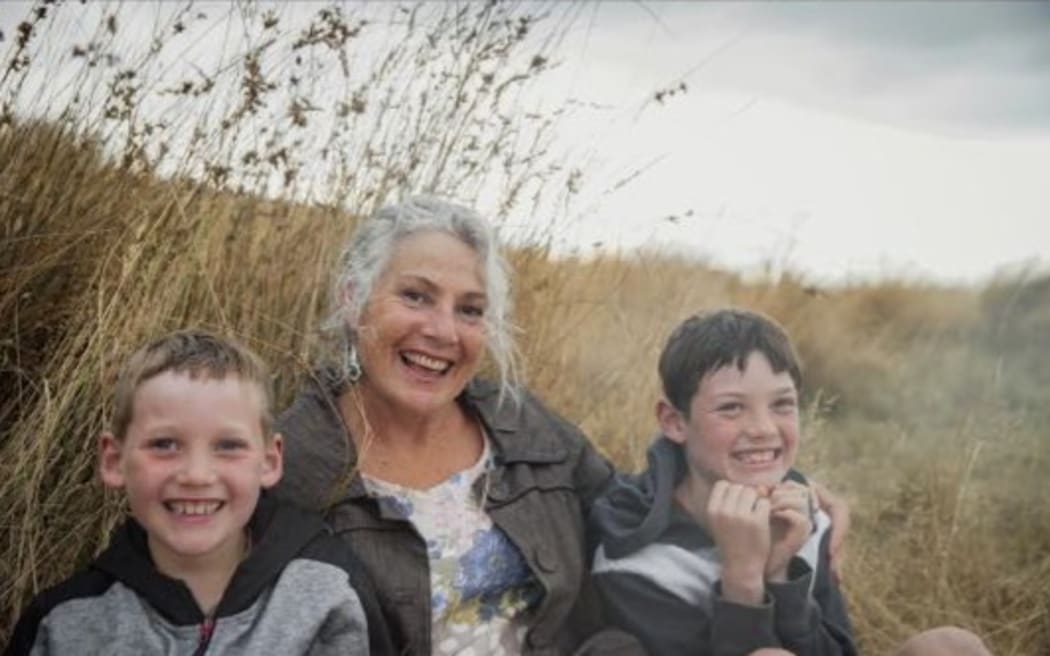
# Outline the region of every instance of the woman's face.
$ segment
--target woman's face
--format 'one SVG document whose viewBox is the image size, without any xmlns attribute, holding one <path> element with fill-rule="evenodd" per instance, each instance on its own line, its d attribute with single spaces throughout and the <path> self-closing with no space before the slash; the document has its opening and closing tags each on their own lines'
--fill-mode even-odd
<svg viewBox="0 0 1050 656">
<path fill-rule="evenodd" d="M 361 383 L 366 391 L 398 411 L 426 415 L 445 408 L 453 402 L 476 372 L 487 343 L 484 316 L 487 309 L 487 298 L 476 251 L 458 239 L 444 232 L 426 231 L 407 236 L 397 244 L 362 313 L 358 328 L 358 351 L 364 375 Z"/>
</svg>

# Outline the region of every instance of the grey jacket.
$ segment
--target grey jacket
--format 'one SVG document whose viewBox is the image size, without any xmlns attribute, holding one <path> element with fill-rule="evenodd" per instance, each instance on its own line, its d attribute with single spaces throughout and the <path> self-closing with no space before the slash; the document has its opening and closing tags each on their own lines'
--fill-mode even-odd
<svg viewBox="0 0 1050 656">
<path fill-rule="evenodd" d="M 186 585 L 157 571 L 149 556 L 146 533 L 132 518 L 116 530 L 109 546 L 91 566 L 38 596 L 23 614 L 5 652 L 7 656 L 89 654 L 139 655 L 144 654 L 253 656 L 259 654 L 338 656 L 394 653 L 372 589 L 362 568 L 342 544 L 329 534 L 320 518 L 263 496 L 249 524 L 255 540 L 250 556 L 238 567 L 217 608 L 214 619 L 205 618 Z"/>
<path fill-rule="evenodd" d="M 682 447 L 661 436 L 649 448 L 647 470 L 636 476 L 622 476 L 595 505 L 592 518 L 601 536 L 594 563 L 594 580 L 606 603 L 607 612 L 614 623 L 637 636 L 651 653 L 663 656 L 741 656 L 763 647 L 782 647 L 800 656 L 855 656 L 857 651 L 843 598 L 829 571 L 827 550 L 830 522 L 823 512 L 817 511 L 814 532 L 789 565 L 789 581 L 766 584 L 767 598 L 760 606 L 747 606 L 729 602 L 720 596 L 721 557 L 712 538 L 673 498 L 674 489 L 687 471 Z M 787 476 L 804 483 L 802 475 L 792 470 Z"/>
<path fill-rule="evenodd" d="M 493 521 L 517 547 L 545 594 L 530 614 L 525 651 L 529 654 L 599 653 L 612 654 L 642 653 L 635 639 L 617 631 L 601 631 L 602 621 L 589 580 L 589 551 L 584 539 L 585 516 L 592 502 L 612 479 L 613 469 L 578 429 L 526 394 L 519 404 L 507 399 L 501 404 L 496 386 L 475 379 L 462 394 L 458 402 L 481 421 L 492 442 L 494 469 L 490 475 L 484 506 Z M 285 438 L 285 473 L 278 493 L 309 508 L 324 509 L 335 533 L 350 544 L 370 572 L 397 646 L 403 653 L 419 655 L 431 654 L 431 614 L 428 560 L 424 541 L 409 522 L 387 515 L 367 493 L 354 468 L 357 456 L 335 403 L 343 387 L 332 369 L 320 369 L 292 405 L 278 418 L 277 429 Z"/>
</svg>

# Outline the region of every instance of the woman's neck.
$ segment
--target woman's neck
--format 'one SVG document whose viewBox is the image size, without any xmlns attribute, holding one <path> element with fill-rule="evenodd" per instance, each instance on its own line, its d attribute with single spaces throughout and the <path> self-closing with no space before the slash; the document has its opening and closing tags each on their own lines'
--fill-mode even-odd
<svg viewBox="0 0 1050 656">
<path fill-rule="evenodd" d="M 392 407 L 371 394 L 366 386 L 358 384 L 340 397 L 340 408 L 357 451 L 359 470 L 369 476 L 415 489 L 426 489 L 473 465 L 481 455 L 484 444 L 480 426 L 456 401 L 437 411 L 423 415 Z"/>
<path fill-rule="evenodd" d="M 468 420 L 465 411 L 455 402 L 433 412 L 421 413 L 394 406 L 370 392 L 369 388 L 363 384 L 351 388 L 340 397 L 340 409 L 358 448 L 367 437 L 381 441 L 392 447 L 414 449 L 442 439 L 450 433 L 460 430 Z"/>
</svg>

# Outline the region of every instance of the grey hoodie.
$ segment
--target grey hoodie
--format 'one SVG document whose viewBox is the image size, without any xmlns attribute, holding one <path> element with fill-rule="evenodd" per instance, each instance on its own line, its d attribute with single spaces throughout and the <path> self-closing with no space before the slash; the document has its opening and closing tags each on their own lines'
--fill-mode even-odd
<svg viewBox="0 0 1050 656">
<path fill-rule="evenodd" d="M 659 435 L 648 451 L 648 468 L 637 476 L 622 475 L 594 505 L 590 519 L 598 544 L 592 569 L 610 621 L 639 638 L 650 653 L 659 656 L 695 655 L 740 656 L 762 647 L 783 647 L 800 656 L 857 654 L 844 602 L 828 568 L 828 541 L 830 521 L 823 512 L 817 512 L 814 533 L 789 565 L 789 582 L 777 584 L 767 582 L 765 603 L 754 607 L 727 602 L 720 594 L 720 555 L 711 537 L 673 500 L 674 489 L 687 471 L 681 447 Z M 792 471 L 788 477 L 804 482 L 802 475 Z"/>
<path fill-rule="evenodd" d="M 36 656 L 78 654 L 170 654 L 187 655 L 220 654 L 242 656 L 262 654 L 337 656 L 395 653 L 369 579 L 345 545 L 328 532 L 320 518 L 262 496 L 249 525 L 255 541 L 250 555 L 237 569 L 220 602 L 213 620 L 206 619 L 184 582 L 167 577 L 155 569 L 148 552 L 146 532 L 132 518 L 116 530 L 110 545 L 90 567 L 39 595 L 24 613 L 4 654 L 11 656 L 26 654 Z"/>
</svg>

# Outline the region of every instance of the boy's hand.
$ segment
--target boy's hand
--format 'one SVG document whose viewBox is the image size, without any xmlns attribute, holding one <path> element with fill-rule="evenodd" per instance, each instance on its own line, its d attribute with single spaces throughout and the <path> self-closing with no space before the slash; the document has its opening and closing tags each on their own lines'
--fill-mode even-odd
<svg viewBox="0 0 1050 656">
<path fill-rule="evenodd" d="M 830 492 L 826 487 L 815 481 L 809 481 L 816 494 L 819 507 L 827 513 L 831 520 L 830 555 L 830 568 L 838 581 L 842 580 L 845 552 L 844 545 L 850 526 L 850 513 L 848 505 L 841 497 Z"/>
<path fill-rule="evenodd" d="M 722 596 L 727 600 L 742 604 L 759 605 L 764 597 L 764 571 L 770 549 L 770 500 L 760 495 L 760 491 L 753 487 L 735 484 L 722 480 L 713 485 L 706 510 L 708 526 L 722 557 Z"/>
<path fill-rule="evenodd" d="M 773 488 L 770 498 L 771 543 L 768 558 L 765 565 L 765 576 L 768 581 L 782 582 L 787 580 L 787 570 L 790 560 L 806 542 L 813 529 L 812 515 L 814 507 L 814 503 L 811 490 L 806 486 L 794 481 L 785 481 Z"/>
</svg>

